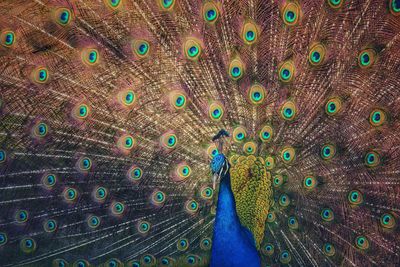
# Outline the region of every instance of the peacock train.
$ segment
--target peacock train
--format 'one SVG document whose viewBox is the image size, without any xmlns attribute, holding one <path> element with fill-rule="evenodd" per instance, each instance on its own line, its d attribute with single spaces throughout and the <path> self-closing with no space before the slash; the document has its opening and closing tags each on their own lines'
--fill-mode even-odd
<svg viewBox="0 0 400 267">
<path fill-rule="evenodd" d="M 183 267 L 350 266 L 400 266 L 400 0 L 1 0 L 0 5 L 0 266 L 57 267 Z"/>
</svg>

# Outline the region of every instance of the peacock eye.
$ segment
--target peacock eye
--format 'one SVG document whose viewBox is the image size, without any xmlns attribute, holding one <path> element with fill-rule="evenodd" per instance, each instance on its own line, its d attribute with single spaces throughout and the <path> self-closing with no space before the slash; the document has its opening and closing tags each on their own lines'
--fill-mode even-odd
<svg viewBox="0 0 400 267">
<path fill-rule="evenodd" d="M 204 187 L 201 191 L 201 196 L 202 198 L 207 200 L 212 199 L 214 191 L 212 188 L 208 187 Z"/>
<path fill-rule="evenodd" d="M 248 22 L 244 24 L 242 30 L 242 38 L 245 44 L 251 45 L 257 42 L 259 36 L 258 29 L 256 24 L 252 22 Z"/>
<path fill-rule="evenodd" d="M 42 177 L 41 181 L 44 187 L 48 189 L 52 189 L 56 183 L 57 179 L 55 175 L 53 174 L 46 174 Z"/>
<path fill-rule="evenodd" d="M 89 66 L 93 66 L 99 63 L 99 52 L 97 51 L 98 50 L 93 48 L 90 48 L 82 50 L 81 54 L 82 62 L 87 65 Z"/>
<path fill-rule="evenodd" d="M 0 232 L 0 247 L 6 244 L 8 240 L 7 234 L 3 232 Z"/>
<path fill-rule="evenodd" d="M 333 220 L 334 219 L 334 215 L 333 211 L 329 208 L 324 208 L 326 209 L 322 209 L 321 214 L 322 219 L 327 222 L 329 222 Z"/>
<path fill-rule="evenodd" d="M 2 163 L 6 161 L 7 156 L 5 151 L 4 150 L 0 150 L 0 163 Z"/>
<path fill-rule="evenodd" d="M 280 81 L 284 83 L 288 83 L 292 81 L 294 77 L 295 69 L 295 67 L 293 61 L 289 61 L 291 60 L 284 62 L 280 65 L 278 72 L 279 78 Z"/>
<path fill-rule="evenodd" d="M 324 45 L 320 43 L 315 43 L 317 44 L 312 45 L 310 49 L 309 56 L 309 62 L 312 66 L 316 66 L 320 65 L 324 62 L 326 51 L 326 49 Z"/>
<path fill-rule="evenodd" d="M 54 12 L 54 18 L 56 23 L 62 26 L 66 26 L 67 25 L 71 22 L 72 16 L 71 12 L 69 9 L 65 8 L 61 7 L 63 8 L 57 8 Z"/>
<path fill-rule="evenodd" d="M 273 179 L 273 185 L 276 189 L 277 188 L 283 185 L 284 181 L 284 179 L 283 175 L 279 174 L 278 174 L 274 176 Z M 286 200 L 285 196 L 284 199 L 285 200 Z"/>
<path fill-rule="evenodd" d="M 330 144 L 325 144 L 321 149 L 321 155 L 322 159 L 327 160 L 329 160 L 336 156 L 336 147 L 334 145 Z"/>
<path fill-rule="evenodd" d="M 292 163 L 295 158 L 295 151 L 293 147 L 286 147 L 282 149 L 281 154 L 281 159 L 282 159 L 284 163 L 288 164 Z"/>
<path fill-rule="evenodd" d="M 248 141 L 250 142 L 246 142 L 243 146 L 243 151 L 248 155 L 252 155 L 256 153 L 257 149 L 256 143 L 252 141 Z"/>
<path fill-rule="evenodd" d="M 138 40 L 134 40 L 131 45 L 133 53 L 138 57 L 136 58 L 142 59 L 148 56 L 150 52 L 151 45 L 150 44 L 147 40 L 141 39 L 136 39 Z"/>
<path fill-rule="evenodd" d="M 65 201 L 70 203 L 74 202 L 77 198 L 78 197 L 78 193 L 76 189 L 72 188 L 66 188 L 63 192 L 63 194 Z"/>
<path fill-rule="evenodd" d="M 54 232 L 57 228 L 57 222 L 55 220 L 51 219 L 44 222 L 43 227 L 46 232 Z"/>
<path fill-rule="evenodd" d="M 89 227 L 94 229 L 98 227 L 100 224 L 100 218 L 98 216 L 92 215 L 87 218 L 87 223 Z"/>
<path fill-rule="evenodd" d="M 287 100 L 289 101 L 284 102 L 280 109 L 280 112 L 281 118 L 287 121 L 293 121 L 295 118 L 297 114 L 297 110 L 295 105 L 293 101 Z"/>
<path fill-rule="evenodd" d="M 275 222 L 276 218 L 275 212 L 271 211 L 267 214 L 267 221 L 268 223 L 272 223 Z"/>
<path fill-rule="evenodd" d="M 392 214 L 388 213 L 384 213 L 386 214 L 382 214 L 382 216 L 380 218 L 380 222 L 381 226 L 385 228 L 390 229 L 394 228 L 396 226 L 396 222 L 395 218 Z"/>
<path fill-rule="evenodd" d="M 363 203 L 363 197 L 362 193 L 358 190 L 351 190 L 348 195 L 348 199 L 351 205 L 357 206 Z"/>
<path fill-rule="evenodd" d="M 274 246 L 270 243 L 268 243 L 264 245 L 262 249 L 263 254 L 268 255 L 266 256 L 270 256 L 274 254 Z"/>
<path fill-rule="evenodd" d="M 151 200 L 154 205 L 160 205 L 164 203 L 166 199 L 166 196 L 164 192 L 160 191 L 156 191 L 152 193 Z"/>
<path fill-rule="evenodd" d="M 160 139 L 161 145 L 163 147 L 167 149 L 172 149 L 176 147 L 177 143 L 177 139 L 176 135 L 170 132 L 166 132 L 168 133 L 163 134 Z"/>
<path fill-rule="evenodd" d="M 25 210 L 21 210 L 16 212 L 15 217 L 17 223 L 22 223 L 20 224 L 27 222 L 27 221 L 29 217 L 29 215 L 27 211 Z"/>
<path fill-rule="evenodd" d="M 138 226 L 138 231 L 142 234 L 148 233 L 151 227 L 150 223 L 146 221 L 143 221 L 139 223 Z"/>
<path fill-rule="evenodd" d="M 362 236 L 357 236 L 355 240 L 355 244 L 357 248 L 361 250 L 365 250 L 369 248 L 369 241 L 366 237 L 361 235 Z"/>
<path fill-rule="evenodd" d="M 78 167 L 78 169 L 82 172 L 86 172 L 90 171 L 92 166 L 92 162 L 90 158 L 86 157 L 83 157 L 79 159 L 77 163 Z"/>
<path fill-rule="evenodd" d="M 274 157 L 270 156 L 267 156 L 265 159 L 265 166 L 267 170 L 271 170 L 274 169 L 275 165 L 275 161 Z"/>
<path fill-rule="evenodd" d="M 39 84 L 44 84 L 48 82 L 49 78 L 49 72 L 47 68 L 45 67 L 38 67 L 34 69 L 31 74 L 32 80 L 34 83 Z"/>
<path fill-rule="evenodd" d="M 186 107 L 187 101 L 186 96 L 183 92 L 179 91 L 174 91 L 170 93 L 169 98 L 170 105 L 175 109 L 178 110 L 184 109 Z"/>
<path fill-rule="evenodd" d="M 177 249 L 180 251 L 186 251 L 189 247 L 189 241 L 185 238 L 180 238 L 177 242 Z"/>
<path fill-rule="evenodd" d="M 206 2 L 203 7 L 203 17 L 205 21 L 211 24 L 215 23 L 218 18 L 219 14 L 219 11 L 215 3 L 213 2 Z"/>
<path fill-rule="evenodd" d="M 279 205 L 283 207 L 285 207 L 289 206 L 290 202 L 289 196 L 286 194 L 282 194 L 281 196 L 280 194 L 279 201 Z"/>
<path fill-rule="evenodd" d="M 214 102 L 210 104 L 209 109 L 209 115 L 212 120 L 217 121 L 221 120 L 222 116 L 223 118 L 224 110 L 221 104 L 217 102 Z"/>
<path fill-rule="evenodd" d="M 200 246 L 202 250 L 210 250 L 212 245 L 212 242 L 210 238 L 206 237 L 207 238 L 203 238 L 200 243 Z"/>
<path fill-rule="evenodd" d="M 339 9 L 343 4 L 344 0 L 327 0 L 328 3 L 330 7 L 334 8 L 335 9 Z"/>
<path fill-rule="evenodd" d="M 317 184 L 317 182 L 314 176 L 306 176 L 304 179 L 303 183 L 303 187 L 306 189 L 310 190 L 314 188 Z"/>
<path fill-rule="evenodd" d="M 197 212 L 199 207 L 197 201 L 193 200 L 189 200 L 188 202 L 187 200 L 185 207 L 187 212 L 191 213 L 192 214 Z"/>
<path fill-rule="evenodd" d="M 246 129 L 242 126 L 239 126 L 235 128 L 233 132 L 234 141 L 238 143 L 242 142 L 246 137 L 247 135 Z"/>
<path fill-rule="evenodd" d="M 289 2 L 283 7 L 282 12 L 282 18 L 284 23 L 289 26 L 293 26 L 297 24 L 299 21 L 299 19 L 301 11 L 300 7 L 297 3 L 293 2 Z"/>
<path fill-rule="evenodd" d="M 262 104 L 265 98 L 265 88 L 258 84 L 252 85 L 249 91 L 249 100 L 253 105 L 257 105 Z"/>
<path fill-rule="evenodd" d="M 117 215 L 118 216 L 123 214 L 125 209 L 125 205 L 123 203 L 119 202 L 113 202 L 111 206 L 111 211 L 113 215 Z"/>
<path fill-rule="evenodd" d="M 94 193 L 94 197 L 96 201 L 103 202 L 106 198 L 108 193 L 106 188 L 102 187 L 97 187 L 96 189 L 95 187 Z"/>
<path fill-rule="evenodd" d="M 241 59 L 237 57 L 230 62 L 229 69 L 229 74 L 231 79 L 235 81 L 240 79 L 243 75 L 244 67 L 244 65 Z"/>
<path fill-rule="evenodd" d="M 292 216 L 290 218 L 289 216 L 288 223 L 288 227 L 293 230 L 299 229 L 298 228 L 298 221 L 296 217 Z"/>
<path fill-rule="evenodd" d="M 335 249 L 333 245 L 329 243 L 325 243 L 323 246 L 323 251 L 325 255 L 330 256 L 330 257 L 335 255 Z"/>
<path fill-rule="evenodd" d="M 34 252 L 36 249 L 36 243 L 34 239 L 30 238 L 23 238 L 20 242 L 20 247 L 23 252 L 28 254 Z"/>
<path fill-rule="evenodd" d="M 390 5 L 389 3 L 390 11 L 391 13 L 396 16 L 400 15 L 400 1 L 398 0 L 390 0 Z"/>
<path fill-rule="evenodd" d="M 372 66 L 376 59 L 376 52 L 372 49 L 364 49 L 359 53 L 358 60 L 359 66 L 362 68 L 367 68 Z"/>
<path fill-rule="evenodd" d="M 328 100 L 325 106 L 325 111 L 327 115 L 331 116 L 335 115 L 341 110 L 342 104 L 341 99 L 337 97 L 335 97 Z"/>
<path fill-rule="evenodd" d="M 7 48 L 8 48 L 12 47 L 15 43 L 15 33 L 12 31 L 6 30 L 1 32 L 0 37 L 1 45 Z"/>
<path fill-rule="evenodd" d="M 128 179 L 132 181 L 132 182 L 136 182 L 140 180 L 143 174 L 142 169 L 136 166 L 132 166 L 128 171 L 127 173 Z"/>
<path fill-rule="evenodd" d="M 386 114 L 383 110 L 379 109 L 375 109 L 370 113 L 369 120 L 370 124 L 375 127 L 382 126 L 386 121 Z"/>
<path fill-rule="evenodd" d="M 161 10 L 165 11 L 169 11 L 172 10 L 175 4 L 175 0 L 158 0 L 159 2 L 159 4 L 161 8 Z"/>
<path fill-rule="evenodd" d="M 112 9 L 116 9 L 120 7 L 122 3 L 122 0 L 104 0 L 108 7 Z"/>
<path fill-rule="evenodd" d="M 380 159 L 380 155 L 377 152 L 373 151 L 369 151 L 365 156 L 364 163 L 365 161 L 366 166 L 371 168 L 375 167 L 379 165 L 381 161 Z"/>
<path fill-rule="evenodd" d="M 288 251 L 282 251 L 280 255 L 280 258 L 279 259 L 282 264 L 286 264 L 290 262 L 291 261 L 291 257 Z"/>
</svg>

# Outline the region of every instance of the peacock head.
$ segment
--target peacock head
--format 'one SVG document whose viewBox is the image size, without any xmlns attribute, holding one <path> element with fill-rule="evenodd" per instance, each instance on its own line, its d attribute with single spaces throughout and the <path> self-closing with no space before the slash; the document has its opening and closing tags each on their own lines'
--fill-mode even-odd
<svg viewBox="0 0 400 267">
<path fill-rule="evenodd" d="M 213 177 L 212 175 L 213 189 L 215 190 L 217 182 L 219 182 L 223 176 L 224 177 L 229 171 L 230 167 L 229 161 L 228 161 L 223 153 L 223 147 L 224 139 L 229 136 L 229 134 L 226 130 L 222 129 L 214 136 L 212 140 L 215 142 L 218 142 L 218 149 L 219 153 L 215 156 L 213 158 L 210 165 L 212 173 Z"/>
</svg>

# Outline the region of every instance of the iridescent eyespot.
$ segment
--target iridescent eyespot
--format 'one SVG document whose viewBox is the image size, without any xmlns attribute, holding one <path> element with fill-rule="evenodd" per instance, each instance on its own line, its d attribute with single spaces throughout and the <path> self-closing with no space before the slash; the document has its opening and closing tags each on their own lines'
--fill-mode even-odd
<svg viewBox="0 0 400 267">
<path fill-rule="evenodd" d="M 306 189 L 310 190 L 315 188 L 317 184 L 317 181 L 314 176 L 306 176 L 303 181 L 303 187 Z"/>
<path fill-rule="evenodd" d="M 232 154 L 229 158 L 229 162 L 232 166 L 237 164 L 239 157 L 240 156 L 236 154 Z"/>
<path fill-rule="evenodd" d="M 386 114 L 383 110 L 379 109 L 375 109 L 370 113 L 369 120 L 370 124 L 375 127 L 382 126 L 386 121 Z"/>
<path fill-rule="evenodd" d="M 259 134 L 259 136 L 262 142 L 270 142 L 272 140 L 273 132 L 273 128 L 271 126 L 267 125 L 265 125 L 261 130 Z"/>
<path fill-rule="evenodd" d="M 262 104 L 265 98 L 265 93 L 266 95 L 265 88 L 258 84 L 256 84 L 250 87 L 248 95 L 250 103 L 257 105 Z"/>
<path fill-rule="evenodd" d="M 177 176 L 181 179 L 185 179 L 190 176 L 191 172 L 191 170 L 190 166 L 184 163 L 182 163 L 177 166 L 176 171 Z"/>
<path fill-rule="evenodd" d="M 56 259 L 52 261 L 52 267 L 65 267 L 69 266 L 69 263 L 63 259 Z"/>
<path fill-rule="evenodd" d="M 281 159 L 282 159 L 284 163 L 288 164 L 292 163 L 295 158 L 296 157 L 294 148 L 292 147 L 286 147 L 282 149 L 281 154 Z"/>
<path fill-rule="evenodd" d="M 89 66 L 93 66 L 99 63 L 99 53 L 97 49 L 91 48 L 86 48 L 88 49 L 84 49 L 81 53 L 81 58 L 83 63 Z"/>
<path fill-rule="evenodd" d="M 340 111 L 342 107 L 342 103 L 341 99 L 337 97 L 333 97 L 328 100 L 325 106 L 325 111 L 327 115 L 331 116 L 335 115 Z"/>
<path fill-rule="evenodd" d="M 200 242 L 200 248 L 203 250 L 210 250 L 212 245 L 212 242 L 210 238 L 206 237 L 207 238 L 203 238 Z"/>
<path fill-rule="evenodd" d="M 372 66 L 376 59 L 376 52 L 372 49 L 365 49 L 360 52 L 358 56 L 358 63 L 361 68 L 367 68 L 371 66 Z"/>
<path fill-rule="evenodd" d="M 8 240 L 7 234 L 3 232 L 0 232 L 0 247 L 6 244 Z"/>
<path fill-rule="evenodd" d="M 389 3 L 390 12 L 394 15 L 396 16 L 400 15 L 400 1 L 398 0 L 390 0 Z"/>
<path fill-rule="evenodd" d="M 288 60 L 290 61 L 283 62 L 280 66 L 278 70 L 278 72 L 279 80 L 284 83 L 288 83 L 292 81 L 294 77 L 295 71 L 295 66 L 293 62 L 294 61 Z"/>
<path fill-rule="evenodd" d="M 73 267 L 90 267 L 90 263 L 86 260 L 82 259 L 80 259 L 76 260 L 73 264 Z"/>
<path fill-rule="evenodd" d="M 326 51 L 326 49 L 324 45 L 320 43 L 315 43 L 317 44 L 312 45 L 309 52 L 309 56 L 308 59 L 310 64 L 314 66 L 316 66 L 320 65 L 324 62 Z"/>
<path fill-rule="evenodd" d="M 141 234 L 147 234 L 151 227 L 151 224 L 149 222 L 145 221 L 141 221 L 141 223 L 140 221 L 137 228 L 138 230 Z"/>
<path fill-rule="evenodd" d="M 141 265 L 140 261 L 134 260 L 130 261 L 127 262 L 127 267 L 129 266 L 130 267 L 141 267 Z"/>
<path fill-rule="evenodd" d="M 20 210 L 15 213 L 15 218 L 16 222 L 21 224 L 27 222 L 27 221 L 29 217 L 29 215 L 27 211 L 25 210 Z"/>
<path fill-rule="evenodd" d="M 328 3 L 330 7 L 334 8 L 335 9 L 339 9 L 343 4 L 344 0 L 327 0 Z"/>
<path fill-rule="evenodd" d="M 212 24 L 214 24 L 218 18 L 219 16 L 219 11 L 216 4 L 213 2 L 205 2 L 205 4 L 203 6 L 202 12 L 204 20 L 209 23 Z"/>
<path fill-rule="evenodd" d="M 287 121 L 293 121 L 295 118 L 297 114 L 297 109 L 295 103 L 292 101 L 289 100 L 285 102 L 284 103 L 280 108 L 280 112 L 281 118 Z"/>
<path fill-rule="evenodd" d="M 276 174 L 273 178 L 273 186 L 276 188 L 281 187 L 284 182 L 284 178 L 282 174 Z"/>
<path fill-rule="evenodd" d="M 169 98 L 170 105 L 175 109 L 178 110 L 184 109 L 186 107 L 187 101 L 186 95 L 182 92 L 180 91 L 174 91 L 170 93 Z"/>
<path fill-rule="evenodd" d="M 215 144 L 211 144 L 207 149 L 207 154 L 211 159 L 213 158 L 219 153 L 217 148 Z"/>
<path fill-rule="evenodd" d="M 257 25 L 253 22 L 249 22 L 251 21 L 247 22 L 243 25 L 243 26 L 241 34 L 243 39 L 244 43 L 250 45 L 256 43 L 259 37 L 259 31 Z"/>
<path fill-rule="evenodd" d="M 209 112 L 209 116 L 212 120 L 217 121 L 221 120 L 222 116 L 223 118 L 224 111 L 223 107 L 220 103 L 216 102 L 212 102 L 209 107 L 208 114 Z"/>
<path fill-rule="evenodd" d="M 297 24 L 299 20 L 301 13 L 301 9 L 298 3 L 296 2 L 289 2 L 283 7 L 282 12 L 282 18 L 284 23 L 289 26 L 293 26 Z"/>
<path fill-rule="evenodd" d="M 170 266 L 176 266 L 174 265 L 175 261 L 175 260 L 169 257 L 162 257 L 159 262 L 160 266 L 164 267 L 165 265 L 165 267 Z"/>
<path fill-rule="evenodd" d="M 193 200 L 189 200 L 188 202 L 187 200 L 185 207 L 187 212 L 188 211 L 190 213 L 196 213 L 198 211 L 199 207 L 198 203 L 196 202 L 198 201 Z"/>
<path fill-rule="evenodd" d="M 279 260 L 282 264 L 286 264 L 290 262 L 291 261 L 291 257 L 288 251 L 282 251 L 280 255 Z"/>
<path fill-rule="evenodd" d="M 299 229 L 297 228 L 299 227 L 297 218 L 293 216 L 292 216 L 288 218 L 288 227 L 293 230 Z"/>
<path fill-rule="evenodd" d="M 128 171 L 127 175 L 129 180 L 133 181 L 134 182 L 139 181 L 143 174 L 142 169 L 136 166 L 132 166 Z"/>
<path fill-rule="evenodd" d="M 121 6 L 122 2 L 122 0 L 104 0 L 105 4 L 110 8 L 113 9 L 117 9 Z"/>
<path fill-rule="evenodd" d="M 321 213 L 321 217 L 324 221 L 329 222 L 333 220 L 334 219 L 334 215 L 333 211 L 329 208 L 325 208 L 323 209 L 322 209 Z"/>
<path fill-rule="evenodd" d="M 203 189 L 202 187 L 201 194 L 200 192 L 202 198 L 206 200 L 212 199 L 213 198 L 213 194 L 214 192 L 212 188 L 210 187 L 204 187 Z"/>
<path fill-rule="evenodd" d="M 41 182 L 43 186 L 47 189 L 52 189 L 55 185 L 57 181 L 57 179 L 56 175 L 52 174 L 46 174 L 42 176 Z"/>
<path fill-rule="evenodd" d="M 280 206 L 285 207 L 289 206 L 290 202 L 290 199 L 288 195 L 286 194 L 282 194 L 281 196 L 280 194 L 279 200 L 279 204 Z"/>
<path fill-rule="evenodd" d="M 82 120 L 86 119 L 89 115 L 90 114 L 90 110 L 89 106 L 83 103 L 76 105 L 73 109 L 72 114 L 74 118 L 78 120 Z"/>
<path fill-rule="evenodd" d="M 8 30 L 4 30 L 3 32 L 2 30 L 0 37 L 1 45 L 7 48 L 8 48 L 12 47 L 15 43 L 15 33 L 12 31 Z"/>
<path fill-rule="evenodd" d="M 21 250 L 25 253 L 31 253 L 35 251 L 36 249 L 36 243 L 34 239 L 30 238 L 23 238 L 20 242 L 20 246 Z"/>
<path fill-rule="evenodd" d="M 111 206 L 111 211 L 113 215 L 122 215 L 125 209 L 125 205 L 123 203 L 119 202 L 113 202 Z"/>
<path fill-rule="evenodd" d="M 161 9 L 161 10 L 166 11 L 171 11 L 173 8 L 175 4 L 175 0 L 157 0 Z"/>
<path fill-rule="evenodd" d="M 252 155 L 256 153 L 257 149 L 256 143 L 252 141 L 248 141 L 250 142 L 246 142 L 243 146 L 243 151 L 248 155 Z"/>
<path fill-rule="evenodd" d="M 267 221 L 268 223 L 272 223 L 275 222 L 276 218 L 276 216 L 275 212 L 271 211 L 267 214 Z"/>
<path fill-rule="evenodd" d="M 200 41 L 195 38 L 190 38 L 186 40 L 183 47 L 184 51 L 184 53 L 187 59 L 194 61 L 198 60 L 200 56 L 202 51 L 202 47 L 201 46 Z"/>
<path fill-rule="evenodd" d="M 137 142 L 135 138 L 131 135 L 127 134 L 124 134 L 118 139 L 117 146 L 121 151 L 127 153 L 131 151 L 133 149 Z"/>
<path fill-rule="evenodd" d="M 267 156 L 265 160 L 265 168 L 268 170 L 272 170 L 275 166 L 275 161 L 274 157 L 271 156 Z"/>
<path fill-rule="evenodd" d="M 43 223 L 43 227 L 45 231 L 51 233 L 49 232 L 54 232 L 57 228 L 57 223 L 54 219 L 50 219 L 48 220 Z"/>
<path fill-rule="evenodd" d="M 99 202 L 103 202 L 106 198 L 108 194 L 108 192 L 106 188 L 102 187 L 96 187 L 94 190 L 93 197 L 94 195 L 95 200 Z"/>
<path fill-rule="evenodd" d="M 56 23 L 62 26 L 65 26 L 71 23 L 72 17 L 71 10 L 67 9 L 68 8 L 60 7 L 62 8 L 57 8 L 54 12 L 54 19 Z"/>
<path fill-rule="evenodd" d="M 394 228 L 396 225 L 396 221 L 394 216 L 390 213 L 384 213 L 386 214 L 382 214 L 382 216 L 380 218 L 380 222 L 381 226 L 385 228 L 390 229 Z"/>
<path fill-rule="evenodd" d="M 351 204 L 357 206 L 363 203 L 363 197 L 362 193 L 358 190 L 351 190 L 348 195 L 348 199 L 350 203 Z"/>
<path fill-rule="evenodd" d="M 167 149 L 172 149 L 176 147 L 178 141 L 176 135 L 171 132 L 166 132 L 168 133 L 163 134 L 160 139 L 161 146 Z"/>
<path fill-rule="evenodd" d="M 189 247 L 189 243 L 188 239 L 184 238 L 180 238 L 177 242 L 177 249 L 180 251 L 186 251 Z"/>
<path fill-rule="evenodd" d="M 200 263 L 201 259 L 199 256 L 190 254 L 186 256 L 185 261 L 188 266 L 199 266 L 196 264 Z"/>
<path fill-rule="evenodd" d="M 149 42 L 145 40 L 141 39 L 137 39 L 139 40 L 134 40 L 132 43 L 132 49 L 134 53 L 139 59 L 147 57 L 149 55 L 150 49 L 151 47 Z"/>
<path fill-rule="evenodd" d="M 93 215 L 90 215 L 87 219 L 87 223 L 89 227 L 93 229 L 97 228 L 100 224 L 101 223 L 101 219 L 97 216 Z"/>
<path fill-rule="evenodd" d="M 77 164 L 78 170 L 85 173 L 90 171 L 92 167 L 92 162 L 90 158 L 86 157 L 81 157 L 77 162 Z"/>
<path fill-rule="evenodd" d="M 123 267 L 124 265 L 121 261 L 115 258 L 111 258 L 113 259 L 110 259 L 106 262 L 104 267 Z"/>
<path fill-rule="evenodd" d="M 32 130 L 34 137 L 38 138 L 42 138 L 46 136 L 48 132 L 48 127 L 46 123 L 42 122 L 38 122 L 33 126 Z"/>
<path fill-rule="evenodd" d="M 6 160 L 7 156 L 5 151 L 4 150 L 0 150 L 0 163 L 4 163 Z"/>
<path fill-rule="evenodd" d="M 325 243 L 323 246 L 323 252 L 325 255 L 330 257 L 335 255 L 335 249 L 333 245 L 329 243 Z"/>
<path fill-rule="evenodd" d="M 156 191 L 152 193 L 151 200 L 154 205 L 160 205 L 164 203 L 166 199 L 166 196 L 164 192 L 160 191 Z"/>
<path fill-rule="evenodd" d="M 69 203 L 70 203 L 74 202 L 77 198 L 78 197 L 78 193 L 76 189 L 69 187 L 68 187 L 64 189 L 63 194 L 64 200 Z"/>
<path fill-rule="evenodd" d="M 355 240 L 355 244 L 357 248 L 361 250 L 365 250 L 369 248 L 369 240 L 364 236 L 357 236 Z"/>
<path fill-rule="evenodd" d="M 229 67 L 229 75 L 231 79 L 235 81 L 240 79 L 243 76 L 244 72 L 244 65 L 242 61 L 239 57 L 236 57 L 230 62 Z"/>
<path fill-rule="evenodd" d="M 371 168 L 376 167 L 380 164 L 381 161 L 380 156 L 377 152 L 373 151 L 369 151 L 365 156 L 364 163 L 365 161 L 366 166 Z"/>
<path fill-rule="evenodd" d="M 32 81 L 37 84 L 44 84 L 48 82 L 49 78 L 49 71 L 47 67 L 37 67 L 32 71 L 31 76 Z"/>
<path fill-rule="evenodd" d="M 136 103 L 137 97 L 136 93 L 133 90 L 129 89 L 127 90 L 125 90 L 118 93 L 118 102 L 124 107 L 131 107 Z"/>
<path fill-rule="evenodd" d="M 266 243 L 262 248 L 262 253 L 268 256 L 270 256 L 274 254 L 274 246 L 270 243 Z"/>
<path fill-rule="evenodd" d="M 243 126 L 239 126 L 235 128 L 233 132 L 233 138 L 235 142 L 239 143 L 241 142 L 246 138 L 247 134 L 246 130 Z"/>
<path fill-rule="evenodd" d="M 321 155 L 322 159 L 327 160 L 329 160 L 336 156 L 336 147 L 334 145 L 330 144 L 325 144 L 321 149 Z"/>
</svg>

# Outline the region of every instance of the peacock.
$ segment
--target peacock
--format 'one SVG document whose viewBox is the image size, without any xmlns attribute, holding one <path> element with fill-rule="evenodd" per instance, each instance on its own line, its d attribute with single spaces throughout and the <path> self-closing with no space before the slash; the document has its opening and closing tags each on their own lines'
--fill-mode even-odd
<svg viewBox="0 0 400 267">
<path fill-rule="evenodd" d="M 232 267 L 240 266 L 400 266 L 400 0 L 2 0 L 0 8 L 0 266 L 109 267 L 192 266 Z"/>
</svg>

